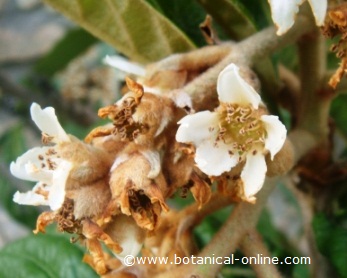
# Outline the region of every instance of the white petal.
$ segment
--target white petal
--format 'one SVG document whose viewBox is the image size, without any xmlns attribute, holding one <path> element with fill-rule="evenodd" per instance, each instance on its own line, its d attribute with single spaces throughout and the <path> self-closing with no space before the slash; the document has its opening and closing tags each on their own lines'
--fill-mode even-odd
<svg viewBox="0 0 347 278">
<path fill-rule="evenodd" d="M 247 105 L 251 104 L 255 109 L 257 109 L 261 100 L 260 96 L 239 74 L 239 68 L 234 64 L 230 64 L 219 74 L 217 82 L 217 90 L 220 102 L 233 103 L 243 105 Z"/>
<path fill-rule="evenodd" d="M 71 163 L 67 161 L 62 161 L 54 171 L 53 176 L 52 185 L 50 190 L 48 199 L 49 205 L 52 210 L 56 210 L 60 208 L 64 201 L 65 197 L 65 188 L 66 182 L 72 168 L 72 163 Z"/>
<path fill-rule="evenodd" d="M 305 1 L 303 0 L 269 0 L 269 1 L 271 8 L 272 19 L 277 27 L 277 35 L 281 35 L 285 33 L 293 26 L 295 19 L 295 15 L 298 13 L 299 9 L 299 5 L 303 3 Z"/>
<path fill-rule="evenodd" d="M 117 69 L 127 73 L 132 74 L 139 76 L 144 76 L 145 74 L 145 68 L 140 65 L 136 63 L 131 62 L 123 57 L 114 55 L 115 56 L 108 56 L 108 55 L 104 58 L 103 62 Z"/>
<path fill-rule="evenodd" d="M 162 133 L 162 132 L 170 121 L 170 118 L 168 117 L 163 117 L 161 120 L 160 126 L 158 128 L 154 136 L 155 137 L 156 137 Z"/>
<path fill-rule="evenodd" d="M 173 92 L 173 93 L 170 97 L 178 107 L 185 109 L 189 109 L 189 111 L 191 111 L 193 110 L 193 106 L 191 96 L 187 94 L 184 90 L 177 90 Z"/>
<path fill-rule="evenodd" d="M 37 183 L 32 190 L 25 193 L 21 193 L 17 191 L 14 195 L 13 200 L 15 202 L 21 205 L 30 205 L 35 206 L 44 205 L 48 205 L 48 200 L 46 200 L 44 196 L 40 194 L 35 193 L 36 190 L 40 187 L 42 187 L 42 183 Z"/>
<path fill-rule="evenodd" d="M 262 122 L 264 123 L 267 134 L 267 138 L 265 140 L 265 149 L 266 149 L 270 152 L 271 158 L 272 160 L 278 151 L 279 152 L 283 145 L 286 139 L 286 136 L 287 132 L 286 128 L 278 118 L 277 116 L 269 115 L 262 115 L 261 118 Z"/>
<path fill-rule="evenodd" d="M 46 107 L 46 108 L 42 110 L 40 106 L 36 103 L 32 103 L 30 110 L 32 119 L 42 132 L 43 132 L 55 138 L 59 141 L 64 141 L 69 142 L 70 140 L 68 136 L 64 130 L 61 126 L 55 114 L 55 109 L 52 107 Z"/>
<path fill-rule="evenodd" d="M 144 92 L 149 93 L 155 94 L 156 95 L 160 95 L 162 94 L 162 90 L 158 87 L 149 87 L 141 83 L 141 80 L 137 80 L 137 82 L 141 84 L 143 86 Z"/>
<path fill-rule="evenodd" d="M 257 152 L 254 156 L 252 152 L 248 153 L 246 157 L 246 163 L 243 169 L 241 174 L 241 178 L 243 182 L 244 187 L 244 191 L 246 198 L 250 200 L 254 200 L 254 196 L 262 187 L 265 179 L 265 175 L 267 170 L 267 166 L 265 160 L 264 154 L 262 154 L 261 150 L 257 150 Z"/>
<path fill-rule="evenodd" d="M 48 170 L 48 167 L 42 168 L 40 164 L 44 161 L 39 160 L 39 155 L 44 156 L 46 151 L 48 151 L 49 147 L 36 147 L 29 150 L 19 157 L 17 158 L 16 162 L 12 162 L 10 165 L 10 170 L 11 174 L 20 179 L 31 181 L 42 181 L 49 182 L 52 177 L 52 170 Z"/>
<path fill-rule="evenodd" d="M 116 238 L 118 242 L 122 248 L 122 252 L 118 254 L 114 253 L 114 254 L 123 264 L 125 256 L 131 256 L 136 257 L 139 253 L 142 247 L 145 234 L 143 230 L 137 226 L 133 218 L 123 215 L 118 215 L 115 217 L 115 221 L 118 225 L 112 229 L 112 232 L 109 232 L 112 238 Z"/>
<path fill-rule="evenodd" d="M 148 161 L 150 163 L 151 169 L 147 176 L 148 178 L 152 179 L 156 178 L 159 174 L 161 170 L 161 165 L 159 152 L 155 151 L 151 151 L 147 150 L 148 151 L 141 151 L 141 152 L 145 157 Z"/>
<path fill-rule="evenodd" d="M 224 172 L 228 171 L 237 164 L 239 155 L 235 151 L 233 155 L 229 154 L 229 151 L 232 151 L 232 147 L 220 141 L 216 147 L 213 141 L 206 141 L 197 146 L 195 157 L 195 161 L 200 170 L 206 174 L 210 176 L 220 176 Z"/>
<path fill-rule="evenodd" d="M 324 23 L 325 17 L 327 10 L 327 0 L 308 0 L 311 6 L 312 11 L 314 15 L 316 23 L 318 26 L 322 26 Z"/>
<path fill-rule="evenodd" d="M 129 157 L 127 154 L 121 154 L 123 155 L 119 155 L 115 160 L 110 170 L 110 172 L 113 172 L 118 166 L 130 158 Z"/>
<path fill-rule="evenodd" d="M 202 111 L 204 112 L 199 112 L 191 115 L 187 115 L 178 122 L 180 125 L 177 131 L 176 136 L 176 140 L 179 142 L 189 143 L 193 143 L 198 146 L 203 140 L 208 140 L 211 138 L 215 138 L 218 131 L 218 114 L 214 112 L 206 111 Z"/>
<path fill-rule="evenodd" d="M 124 261 L 125 257 L 130 255 L 134 257 L 136 257 L 139 253 L 141 250 L 143 244 L 136 241 L 132 234 L 130 233 L 124 241 L 120 244 L 123 250 L 121 253 L 117 254 L 116 253 L 114 254 L 124 265 Z"/>
</svg>

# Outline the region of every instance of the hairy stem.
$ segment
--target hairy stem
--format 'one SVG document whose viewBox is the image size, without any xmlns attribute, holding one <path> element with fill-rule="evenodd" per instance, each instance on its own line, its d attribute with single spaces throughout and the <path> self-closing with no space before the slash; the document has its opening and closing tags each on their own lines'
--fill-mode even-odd
<svg viewBox="0 0 347 278">
<path fill-rule="evenodd" d="M 203 249 L 199 256 L 204 257 L 211 257 L 215 256 L 226 257 L 235 251 L 240 241 L 248 230 L 254 228 L 261 212 L 266 202 L 268 196 L 275 185 L 274 179 L 268 179 L 262 190 L 261 190 L 257 196 L 257 201 L 255 205 L 243 202 L 238 204 L 234 209 L 224 225 L 222 227 L 207 246 Z M 190 277 L 194 275 L 198 277 L 214 277 L 222 265 L 214 264 L 212 265 L 182 265 L 169 272 L 164 272 L 156 277 Z"/>
<path fill-rule="evenodd" d="M 199 224 L 201 220 L 202 220 L 207 216 L 215 212 L 232 204 L 233 200 L 228 196 L 221 195 L 218 191 L 211 196 L 211 198 L 208 203 L 203 206 L 200 210 L 198 209 L 199 205 L 198 203 L 195 203 L 189 206 L 178 212 L 177 216 L 176 217 L 177 221 L 184 218 L 188 216 L 192 219 L 191 224 L 191 226 Z"/>
<path fill-rule="evenodd" d="M 261 256 L 261 258 L 264 258 L 264 262 L 262 263 L 259 262 L 251 264 L 251 266 L 255 272 L 258 278 L 278 278 L 282 277 L 278 270 L 275 266 L 275 264 L 270 263 L 267 261 L 265 261 L 265 257 L 271 258 L 271 255 L 264 243 L 262 238 L 260 234 L 255 230 L 251 230 L 244 236 L 242 242 L 241 240 L 240 248 L 243 254 L 249 258 L 252 257 L 256 257 Z"/>
<path fill-rule="evenodd" d="M 325 49 L 325 41 L 321 34 L 317 30 L 307 35 L 298 42 L 300 68 L 301 90 L 301 98 L 298 103 L 299 107 L 298 123 L 298 127 L 307 130 L 322 140 L 326 140 L 328 133 L 328 121 L 331 99 L 330 95 L 326 96 L 322 90 L 323 85 L 322 82 L 323 81 L 326 68 Z"/>
<path fill-rule="evenodd" d="M 228 56 L 196 78 L 185 86 L 182 90 L 189 94 L 192 98 L 194 105 L 194 109 L 197 111 L 205 109 L 207 105 L 211 105 L 211 103 L 216 103 L 216 82 L 219 74 L 228 64 L 233 63 L 237 64 L 240 66 L 252 66 L 254 62 L 262 58 L 263 58 L 284 46 L 294 42 L 301 36 L 312 29 L 313 25 L 304 17 L 299 17 L 293 28 L 287 33 L 280 37 L 276 35 L 276 32 L 274 27 L 267 28 L 234 45 Z"/>
</svg>

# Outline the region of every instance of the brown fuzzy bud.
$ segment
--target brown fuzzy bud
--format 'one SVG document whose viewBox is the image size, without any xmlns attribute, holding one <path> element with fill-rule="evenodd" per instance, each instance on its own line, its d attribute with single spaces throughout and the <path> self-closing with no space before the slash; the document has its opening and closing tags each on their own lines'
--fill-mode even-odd
<svg viewBox="0 0 347 278">
<path fill-rule="evenodd" d="M 266 156 L 267 170 L 266 176 L 271 177 L 285 174 L 287 172 L 293 167 L 294 161 L 294 152 L 293 147 L 290 141 L 287 138 L 282 148 L 275 156 L 273 160 L 272 161 L 269 154 Z"/>
<path fill-rule="evenodd" d="M 96 148 L 81 141 L 76 138 L 71 136 L 71 142 L 62 142 L 58 147 L 58 153 L 62 158 L 72 162 L 73 166 L 69 176 L 69 181 L 67 185 L 68 189 L 75 186 L 80 186 L 86 184 L 88 185 L 98 180 L 108 174 L 108 172 L 112 164 L 112 157 L 106 152 L 100 149 Z"/>
<path fill-rule="evenodd" d="M 115 208 L 119 207 L 122 213 L 128 215 L 132 215 L 135 220 L 140 227 L 150 230 L 154 229 L 157 223 L 159 217 L 162 210 L 167 211 L 169 209 L 165 202 L 164 198 L 168 189 L 164 176 L 161 172 L 161 168 L 159 158 L 155 152 L 147 151 L 148 152 L 134 153 L 118 157 L 111 170 L 110 186 L 112 194 L 112 198 L 104 214 L 105 223 L 110 216 L 119 213 L 114 211 Z"/>
</svg>

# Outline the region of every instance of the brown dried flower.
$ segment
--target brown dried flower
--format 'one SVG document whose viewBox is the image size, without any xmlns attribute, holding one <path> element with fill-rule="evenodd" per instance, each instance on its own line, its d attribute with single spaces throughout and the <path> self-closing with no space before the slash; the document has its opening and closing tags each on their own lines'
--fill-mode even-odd
<svg viewBox="0 0 347 278">
<path fill-rule="evenodd" d="M 327 11 L 329 16 L 326 17 L 324 26 L 322 28 L 322 32 L 325 37 L 332 38 L 339 37 L 338 43 L 332 44 L 331 51 L 335 52 L 337 58 L 341 59 L 339 67 L 329 81 L 329 85 L 335 89 L 338 84 L 343 76 L 346 72 L 347 68 L 347 3 L 343 3 Z"/>
</svg>

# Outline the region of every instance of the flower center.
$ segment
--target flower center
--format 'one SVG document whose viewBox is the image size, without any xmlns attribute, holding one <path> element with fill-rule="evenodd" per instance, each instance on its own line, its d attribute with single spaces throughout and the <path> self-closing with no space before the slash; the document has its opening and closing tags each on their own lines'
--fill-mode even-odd
<svg viewBox="0 0 347 278">
<path fill-rule="evenodd" d="M 232 149 L 237 152 L 240 156 L 254 149 L 255 145 L 264 145 L 264 139 L 266 136 L 266 131 L 263 123 L 260 119 L 259 114 L 252 106 L 242 106 L 235 104 L 222 104 L 220 107 L 218 112 L 220 116 L 219 123 L 220 124 L 218 133 L 216 143 L 221 140 L 226 144 L 232 145 Z"/>
</svg>

